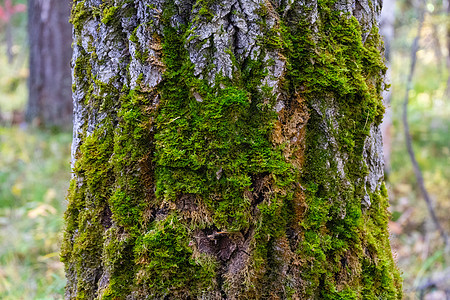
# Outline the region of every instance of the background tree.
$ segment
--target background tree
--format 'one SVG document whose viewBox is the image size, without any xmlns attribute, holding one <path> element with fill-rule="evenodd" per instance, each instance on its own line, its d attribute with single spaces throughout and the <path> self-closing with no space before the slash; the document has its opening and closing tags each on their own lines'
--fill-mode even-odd
<svg viewBox="0 0 450 300">
<path fill-rule="evenodd" d="M 396 0 L 385 0 L 383 3 L 380 22 L 380 33 L 383 38 L 384 44 L 385 63 L 387 67 L 386 78 L 390 83 L 391 77 L 392 47 L 392 42 L 394 38 L 395 8 Z M 384 169 L 385 175 L 389 175 L 391 168 L 392 134 L 392 111 L 391 107 L 392 89 L 386 89 L 382 95 L 386 109 L 382 123 L 380 127 L 381 129 L 383 139 Z"/>
<path fill-rule="evenodd" d="M 5 31 L 6 45 L 8 61 L 9 64 L 12 64 L 13 58 L 13 42 L 11 21 L 11 17 L 18 13 L 26 11 L 26 6 L 23 4 L 15 4 L 14 6 L 11 0 L 5 0 L 4 5 L 0 7 L 0 21 L 5 24 Z"/>
<path fill-rule="evenodd" d="M 75 33 L 73 61 L 73 89 L 75 113 L 72 155 L 74 175 L 69 192 L 65 235 L 61 256 L 66 266 L 67 283 L 66 298 L 185 298 L 226 299 L 290 298 L 353 299 L 362 298 L 401 299 L 401 282 L 392 258 L 387 231 L 387 192 L 384 186 L 381 135 L 379 128 L 384 110 L 381 97 L 385 67 L 382 59 L 377 24 L 382 3 L 375 1 L 311 1 L 306 2 L 232 1 L 137 1 L 84 1 L 74 1 L 72 16 Z"/>
<path fill-rule="evenodd" d="M 26 112 L 26 118 L 29 123 L 35 121 L 38 125 L 70 127 L 72 122 L 71 75 L 70 71 L 71 45 L 72 38 L 71 27 L 68 21 L 70 13 L 70 4 L 65 1 L 55 0 L 40 1 L 36 0 L 28 0 L 28 26 L 30 53 L 29 74 L 29 97 Z"/>
</svg>

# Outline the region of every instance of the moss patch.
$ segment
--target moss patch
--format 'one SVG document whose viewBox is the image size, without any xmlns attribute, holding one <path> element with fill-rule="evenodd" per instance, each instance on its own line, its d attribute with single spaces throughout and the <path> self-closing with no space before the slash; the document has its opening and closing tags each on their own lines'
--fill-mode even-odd
<svg viewBox="0 0 450 300">
<path fill-rule="evenodd" d="M 137 257 L 136 264 L 139 270 L 137 276 L 138 284 L 144 285 L 149 291 L 149 295 L 153 297 L 162 297 L 165 295 L 173 295 L 174 297 L 185 298 L 190 295 L 194 296 L 199 295 L 214 286 L 215 268 L 215 263 L 206 256 L 199 257 L 195 259 L 192 257 L 193 251 L 189 242 L 189 234 L 187 228 L 178 220 L 176 216 L 170 216 L 163 220 L 155 223 L 153 228 L 137 240 L 134 250 Z"/>
<path fill-rule="evenodd" d="M 308 104 L 310 115 L 307 127 L 307 139 L 306 158 L 302 174 L 302 184 L 306 189 L 306 209 L 301 224 L 303 228 L 302 237 L 297 251 L 305 262 L 303 277 L 310 282 L 307 292 L 312 295 L 320 289 L 323 299 L 353 299 L 369 297 L 368 290 L 373 292 L 369 295 L 389 299 L 401 299 L 401 281 L 393 263 L 388 238 L 381 238 L 376 241 L 377 247 L 367 250 L 365 232 L 382 232 L 387 237 L 387 224 L 372 227 L 366 223 L 372 218 L 381 218 L 387 220 L 387 198 L 379 196 L 380 191 L 373 196 L 382 201 L 384 209 L 376 211 L 377 216 L 363 211 L 361 203 L 365 190 L 363 184 L 358 184 L 367 174 L 368 170 L 363 158 L 364 143 L 373 124 L 380 124 L 384 109 L 380 95 L 383 88 L 383 77 L 386 69 L 380 55 L 381 41 L 375 25 L 365 43 L 361 39 L 362 32 L 355 17 L 330 9 L 333 1 L 323 1 L 318 4 L 319 21 L 315 24 L 318 34 L 311 29 L 311 25 L 298 20 L 293 16 L 287 16 L 297 23 L 288 23 L 283 32 L 286 46 L 288 65 L 287 86 L 292 92 L 300 90 Z M 368 255 L 382 255 L 384 260 L 390 267 L 383 268 L 389 280 L 370 275 L 372 282 L 376 282 L 380 289 L 365 288 L 366 281 L 359 281 L 360 276 L 366 277 Z M 339 172 L 334 155 L 341 155 L 344 161 L 343 169 Z M 331 109 L 336 123 L 327 115 Z M 372 260 L 370 266 L 381 271 Z M 328 126 L 328 133 L 324 132 L 323 126 Z M 377 202 L 370 207 L 376 206 L 381 204 Z M 345 178 L 339 178 L 343 172 Z"/>
</svg>

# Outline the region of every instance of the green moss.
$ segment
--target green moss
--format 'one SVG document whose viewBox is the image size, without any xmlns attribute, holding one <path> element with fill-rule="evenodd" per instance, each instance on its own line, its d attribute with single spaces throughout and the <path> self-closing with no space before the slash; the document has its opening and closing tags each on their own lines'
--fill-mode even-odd
<svg viewBox="0 0 450 300">
<path fill-rule="evenodd" d="M 73 1 L 72 9 L 71 14 L 70 21 L 73 25 L 78 37 L 81 35 L 81 32 L 87 19 L 92 18 L 96 18 L 100 16 L 101 12 L 99 8 L 94 6 L 86 6 L 86 0 L 82 0 L 80 1 Z"/>
<path fill-rule="evenodd" d="M 285 85 L 291 92 L 300 91 L 302 96 L 308 101 L 311 113 L 307 129 L 307 143 L 305 167 L 302 173 L 302 185 L 306 187 L 306 209 L 301 225 L 304 230 L 303 237 L 298 248 L 298 253 L 306 263 L 302 276 L 311 282 L 308 293 L 313 296 L 320 289 L 323 299 L 354 299 L 367 296 L 367 290 L 372 290 L 373 294 L 384 299 L 401 299 L 401 290 L 398 272 L 393 264 L 388 240 L 379 236 L 372 241 L 377 244 L 368 251 L 374 255 L 382 255 L 384 261 L 389 264 L 380 269 L 367 261 L 364 246 L 368 242 L 364 232 L 378 232 L 382 235 L 387 235 L 387 224 L 378 224 L 378 229 L 367 224 L 371 218 L 380 218 L 387 221 L 387 212 L 381 209 L 368 217 L 363 214 L 361 203 L 365 189 L 358 183 L 368 172 L 363 160 L 363 147 L 371 126 L 380 123 L 384 110 L 380 96 L 385 68 L 380 53 L 381 42 L 375 25 L 366 42 L 362 42 L 360 25 L 354 17 L 330 9 L 334 1 L 319 1 L 319 20 L 317 24 L 318 33 L 314 32 L 306 22 L 293 18 L 293 23 L 281 24 L 282 43 L 277 42 L 273 46 L 288 45 L 285 49 L 288 63 L 288 72 Z M 333 151 L 347 154 L 343 167 L 347 178 L 340 181 Z M 339 265 L 348 264 L 347 260 L 351 260 L 350 274 L 345 285 L 337 290 L 334 283 L 341 284 L 337 279 L 342 273 Z M 330 137 L 325 135 L 322 127 L 325 122 L 336 141 L 336 149 L 326 149 L 323 145 L 328 143 Z M 326 110 L 331 107 L 339 117 L 337 129 L 327 118 Z M 372 285 L 363 281 L 361 286 L 358 277 L 361 273 L 365 276 L 379 288 L 371 288 Z M 366 263 L 380 271 L 377 275 L 372 272 L 367 275 Z M 355 293 L 347 293 L 352 287 L 363 287 Z M 386 273 L 383 280 L 381 269 Z M 387 206 L 387 198 L 382 200 Z M 377 205 L 372 203 L 371 209 Z"/>
<path fill-rule="evenodd" d="M 355 300 L 360 299 L 357 292 L 356 291 L 351 289 L 346 289 L 341 291 L 337 291 L 336 288 L 334 291 L 330 293 L 325 292 L 320 296 L 322 296 L 324 300 Z M 364 298 L 362 299 L 366 299 L 368 298 Z"/>
<path fill-rule="evenodd" d="M 192 257 L 193 252 L 189 245 L 189 235 L 187 230 L 181 222 L 174 216 L 169 216 L 164 220 L 155 223 L 152 229 L 138 239 L 134 249 L 137 259 L 135 262 L 139 269 L 138 278 L 139 283 L 144 285 L 151 290 L 150 296 L 155 297 L 161 297 L 164 295 L 177 295 L 182 298 L 188 295 L 198 295 L 214 286 L 215 268 L 215 264 L 209 261 L 205 255 L 196 259 Z"/>
<path fill-rule="evenodd" d="M 138 43 L 138 39 L 136 35 L 137 33 L 138 27 L 136 27 L 132 33 L 129 38 L 130 41 L 134 43 Z"/>
<path fill-rule="evenodd" d="M 110 274 L 109 284 L 106 290 L 104 290 L 101 296 L 101 299 L 115 299 L 122 298 L 130 294 L 136 271 L 136 267 L 134 263 L 129 263 L 135 261 L 133 249 L 135 240 L 128 235 L 120 232 L 120 228 L 112 227 L 107 230 L 105 234 L 105 246 L 102 253 L 104 260 L 105 268 Z"/>
<path fill-rule="evenodd" d="M 380 191 L 371 195 L 372 204 L 364 223 L 363 227 L 364 237 L 367 242 L 366 248 L 373 252 L 378 254 L 374 257 L 370 258 L 364 258 L 362 261 L 364 287 L 363 292 L 364 296 L 368 299 L 390 299 L 401 298 L 401 279 L 398 272 L 391 272 L 395 268 L 395 264 L 392 258 L 391 250 L 389 246 L 389 234 L 385 229 L 389 219 L 389 215 L 387 210 L 388 206 L 387 191 L 383 184 Z"/>
<path fill-rule="evenodd" d="M 68 265 L 74 263 L 77 267 L 77 273 L 81 274 L 88 268 L 97 268 L 99 273 L 103 263 L 99 258 L 104 257 L 107 265 L 112 272 L 108 289 L 104 291 L 104 297 L 121 298 L 129 293 L 135 279 L 135 270 L 133 246 L 142 229 L 146 225 L 143 220 L 142 212 L 147 206 L 143 199 L 149 198 L 145 191 L 150 187 L 143 185 L 149 173 L 136 171 L 149 162 L 143 159 L 152 150 L 148 127 L 149 115 L 144 108 L 149 104 L 144 92 L 121 90 L 120 92 L 110 84 L 102 83 L 92 78 L 89 86 L 95 86 L 101 96 L 89 94 L 86 106 L 96 110 L 111 111 L 114 98 L 120 95 L 120 107 L 116 115 L 120 123 L 114 126 L 109 117 L 103 120 L 91 134 L 83 133 L 83 143 L 80 148 L 74 172 L 78 178 L 83 178 L 83 186 L 77 189 L 74 179 L 69 195 L 69 208 L 66 213 L 66 238 L 62 252 L 62 259 Z M 112 221 L 126 232 L 126 240 L 115 240 L 120 233 L 115 229 L 109 236 L 110 240 L 103 250 L 104 226 L 110 226 Z M 85 298 L 91 298 L 94 282 L 84 282 L 86 278 L 80 276 L 78 283 L 78 291 L 86 290 Z M 82 71 L 80 78 L 91 75 Z M 77 236 L 72 243 L 68 237 Z M 79 299 L 85 297 L 80 292 Z M 80 234 L 75 233 L 80 229 Z"/>
<path fill-rule="evenodd" d="M 206 18 L 206 20 L 210 21 L 212 20 L 214 16 L 212 12 L 207 8 L 204 6 L 202 6 L 199 11 L 200 12 L 198 12 L 200 16 L 202 16 Z"/>
<path fill-rule="evenodd" d="M 115 6 L 111 6 L 113 7 L 108 7 L 104 8 L 103 13 L 103 15 L 101 21 L 102 23 L 107 24 L 116 17 L 115 15 L 119 7 Z"/>
<path fill-rule="evenodd" d="M 91 67 L 89 57 L 85 51 L 81 49 L 81 54 L 76 60 L 73 68 L 74 76 L 77 80 L 79 86 L 78 88 L 82 89 L 86 94 L 86 96 L 84 100 L 86 105 L 87 104 L 91 95 L 93 91 L 93 86 L 89 82 L 89 78 L 92 76 L 91 71 Z M 76 86 L 75 83 L 72 87 L 72 89 L 76 89 L 78 87 Z"/>
<path fill-rule="evenodd" d="M 82 29 L 82 25 L 85 20 L 89 17 L 89 14 L 86 8 L 85 1 L 76 2 L 74 1 L 72 9 L 70 21 L 74 26 L 76 32 L 80 33 Z"/>
<path fill-rule="evenodd" d="M 282 236 L 287 225 L 292 218 L 292 201 L 296 181 L 299 175 L 298 170 L 283 156 L 283 146 L 274 146 L 271 140 L 271 136 L 277 116 L 273 109 L 275 102 L 269 87 L 260 87 L 262 79 L 266 76 L 268 65 L 261 62 L 265 52 L 255 61 L 249 60 L 243 64 L 235 63 L 235 72 L 232 80 L 217 75 L 214 87 L 205 80 L 196 79 L 193 75 L 193 66 L 183 45 L 190 33 L 184 26 L 177 28 L 165 27 L 163 42 L 163 61 L 168 69 L 164 74 L 164 83 L 160 89 L 162 97 L 158 109 L 156 121 L 155 157 L 156 195 L 160 202 L 175 202 L 182 194 L 193 194 L 198 196 L 212 214 L 212 227 L 229 232 L 245 231 L 251 226 L 256 226 L 255 241 L 256 248 L 252 254 L 252 268 L 261 273 L 270 255 L 270 248 L 276 238 Z M 267 173 L 276 191 L 257 206 L 261 216 L 256 221 L 253 213 L 255 204 L 245 193 L 251 192 L 255 177 Z M 263 282 L 264 272 L 261 277 L 248 279 L 248 285 L 243 287 L 249 294 Z M 168 9 L 163 20 L 169 22 L 170 14 Z"/>
<path fill-rule="evenodd" d="M 193 10 L 198 9 L 198 13 L 194 16 L 194 22 L 198 21 L 201 18 L 209 22 L 211 22 L 214 16 L 214 14 L 211 9 L 211 7 L 213 4 L 215 0 L 197 0 L 193 8 L 195 9 Z"/>
<path fill-rule="evenodd" d="M 182 46 L 183 41 L 172 29 L 166 29 L 163 47 L 163 59 L 168 69 L 164 75 L 166 82 L 162 89 L 162 99 L 158 111 L 155 157 L 156 166 L 157 196 L 173 202 L 178 195 L 185 193 L 201 195 L 213 212 L 214 224 L 219 228 L 235 231 L 248 227 L 251 221 L 251 209 L 250 200 L 244 197 L 244 192 L 250 189 L 253 175 L 267 172 L 280 176 L 280 180 L 289 173 L 290 165 L 286 162 L 279 148 L 274 150 L 269 139 L 276 116 L 272 109 L 274 103 L 263 103 L 264 99 L 254 92 L 256 87 L 230 85 L 227 80 L 218 78 L 215 86 L 211 87 L 206 81 L 192 79 L 192 65 L 187 62 L 187 54 Z M 246 75 L 253 82 L 261 82 L 261 75 L 248 70 Z M 242 82 L 246 82 L 246 78 L 242 78 Z"/>
<path fill-rule="evenodd" d="M 101 271 L 102 264 L 97 258 L 101 256 L 102 250 L 103 229 L 100 217 L 109 197 L 112 180 L 111 168 L 105 167 L 112 153 L 111 132 L 101 130 L 97 130 L 85 138 L 80 150 L 83 154 L 78 159 L 74 168 L 74 173 L 78 175 L 79 180 L 83 180 L 83 185 L 77 187 L 77 181 L 72 180 L 68 198 L 70 204 L 65 214 L 66 224 L 65 238 L 61 254 L 61 260 L 75 269 L 78 275 L 70 279 L 77 287 L 79 299 L 90 299 L 94 297 L 96 282 L 96 273 Z M 93 195 L 92 191 L 97 191 Z"/>
</svg>

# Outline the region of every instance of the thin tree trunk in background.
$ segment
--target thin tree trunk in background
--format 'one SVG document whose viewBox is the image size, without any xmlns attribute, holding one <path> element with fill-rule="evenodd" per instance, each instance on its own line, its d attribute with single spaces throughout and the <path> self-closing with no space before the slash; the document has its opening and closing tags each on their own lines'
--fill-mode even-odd
<svg viewBox="0 0 450 300">
<path fill-rule="evenodd" d="M 448 0 L 447 3 L 447 23 L 446 21 L 447 27 L 446 43 L 447 47 L 447 58 L 446 63 L 447 61 L 447 69 L 448 73 L 447 84 L 445 94 L 445 95 L 449 101 L 450 97 L 450 3 Z"/>
<path fill-rule="evenodd" d="M 71 75 L 70 67 L 72 34 L 69 20 L 71 1 L 53 0 L 28 0 L 28 26 L 30 53 L 29 97 L 26 112 L 26 118 L 28 122 L 38 125 L 70 128 L 72 120 Z"/>
<path fill-rule="evenodd" d="M 391 73 L 390 69 L 392 56 L 391 56 L 392 42 L 394 38 L 395 8 L 396 0 L 383 0 L 383 8 L 381 14 L 380 33 L 383 37 L 385 48 L 385 54 L 387 70 L 386 77 L 389 82 L 391 79 Z M 392 138 L 392 111 L 391 106 L 392 88 L 391 88 L 383 92 L 383 97 L 386 110 L 381 126 L 381 130 L 383 139 L 384 167 L 386 175 L 389 175 L 391 164 Z"/>
<path fill-rule="evenodd" d="M 436 60 L 437 67 L 438 65 L 437 71 L 441 78 L 443 69 L 439 66 L 445 66 L 445 61 L 444 63 L 445 58 L 441 50 L 442 49 L 439 34 L 439 28 L 436 23 L 433 22 L 430 24 L 431 28 L 431 32 L 430 36 L 433 50 Z"/>
<path fill-rule="evenodd" d="M 6 39 L 6 51 L 9 65 L 10 64 L 12 64 L 13 60 L 13 50 L 12 31 L 12 27 L 10 21 L 6 23 L 6 33 L 5 31 Z"/>
<path fill-rule="evenodd" d="M 382 4 L 378 1 L 317 1 L 271 2 L 262 0 L 188 1 L 106 1 L 80 0 L 73 3 L 72 18 L 75 33 L 73 60 L 74 136 L 72 147 L 73 173 L 65 218 L 66 226 L 61 256 L 66 268 L 66 299 L 402 299 L 401 280 L 393 260 L 388 237 L 387 193 L 383 181 L 383 161 L 380 125 L 384 111 L 381 98 L 385 73 L 377 24 Z"/>
<path fill-rule="evenodd" d="M 441 224 L 434 210 L 431 198 L 425 186 L 425 183 L 422 172 L 416 158 L 412 143 L 412 138 L 410 132 L 408 120 L 408 114 L 409 94 L 412 88 L 413 82 L 412 83 L 417 60 L 417 53 L 419 49 L 420 34 L 422 30 L 425 17 L 425 1 L 419 5 L 419 23 L 416 36 L 411 47 L 411 63 L 407 81 L 405 95 L 403 103 L 403 111 L 402 120 L 404 128 L 405 140 L 407 148 L 408 154 L 410 158 L 419 188 L 429 211 L 431 219 L 442 238 L 444 244 L 447 252 L 449 249 L 449 243 L 447 234 Z"/>
</svg>

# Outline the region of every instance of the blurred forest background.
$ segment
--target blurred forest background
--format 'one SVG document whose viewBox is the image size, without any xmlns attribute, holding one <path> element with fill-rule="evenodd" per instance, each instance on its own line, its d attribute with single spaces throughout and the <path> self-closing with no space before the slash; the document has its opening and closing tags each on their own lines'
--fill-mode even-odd
<svg viewBox="0 0 450 300">
<path fill-rule="evenodd" d="M 0 0 L 0 299 L 62 299 L 65 282 L 63 266 L 59 261 L 59 246 L 63 224 L 62 216 L 66 206 L 65 197 L 70 178 L 71 113 L 70 108 L 70 25 L 68 25 L 69 1 L 53 0 Z M 408 94 L 408 119 L 412 143 L 437 219 L 445 232 L 450 233 L 450 19 L 449 0 L 384 0 L 384 13 L 381 32 L 385 37 L 391 87 L 386 96 L 388 111 L 384 124 L 387 186 L 390 193 L 392 219 L 390 223 L 391 243 L 399 268 L 403 271 L 405 299 L 450 299 L 450 258 L 421 193 L 406 146 L 402 116 L 402 112 L 412 58 L 412 46 L 420 27 L 415 70 Z"/>
</svg>

